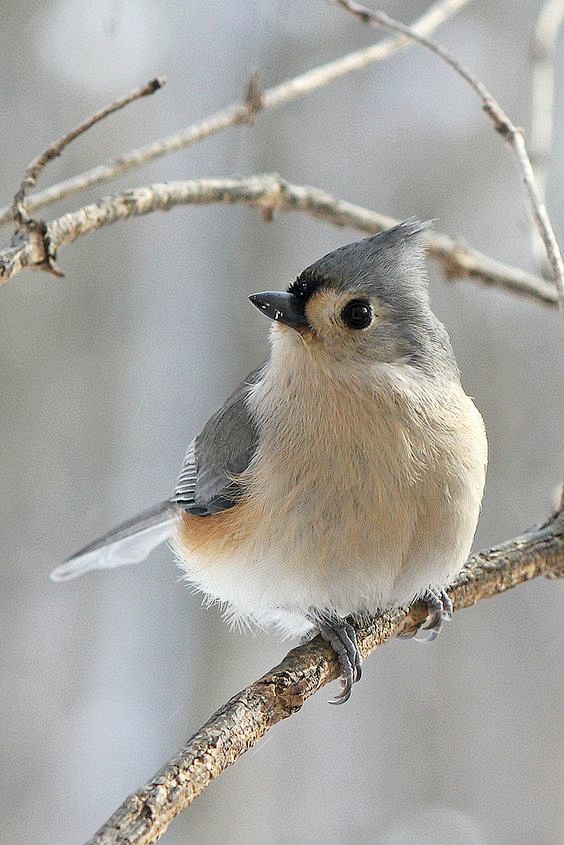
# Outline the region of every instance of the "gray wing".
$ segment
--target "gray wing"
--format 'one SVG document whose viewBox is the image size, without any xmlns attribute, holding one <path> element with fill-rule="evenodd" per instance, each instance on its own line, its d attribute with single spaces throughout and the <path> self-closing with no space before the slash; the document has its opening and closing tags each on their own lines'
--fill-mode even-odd
<svg viewBox="0 0 564 845">
<path fill-rule="evenodd" d="M 263 365 L 252 372 L 237 388 L 224 404 L 208 421 L 201 432 L 191 443 L 186 453 L 182 469 L 170 501 L 195 515 L 205 516 L 230 508 L 236 503 L 240 488 L 232 476 L 243 472 L 248 466 L 256 450 L 258 439 L 258 432 L 245 401 L 251 387 L 260 380 L 263 370 Z"/>
</svg>

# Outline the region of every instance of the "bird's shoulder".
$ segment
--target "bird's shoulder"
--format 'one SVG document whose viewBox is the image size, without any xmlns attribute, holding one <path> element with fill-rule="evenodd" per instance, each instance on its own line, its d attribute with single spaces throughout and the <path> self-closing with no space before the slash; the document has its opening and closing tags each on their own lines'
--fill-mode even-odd
<svg viewBox="0 0 564 845">
<path fill-rule="evenodd" d="M 189 445 L 171 501 L 194 515 L 206 516 L 232 507 L 237 501 L 239 486 L 235 477 L 247 468 L 256 450 L 258 439 L 256 423 L 246 401 L 250 391 L 261 379 L 264 371 L 264 362 L 243 379 L 222 405 L 208 420 L 200 432 Z"/>
</svg>

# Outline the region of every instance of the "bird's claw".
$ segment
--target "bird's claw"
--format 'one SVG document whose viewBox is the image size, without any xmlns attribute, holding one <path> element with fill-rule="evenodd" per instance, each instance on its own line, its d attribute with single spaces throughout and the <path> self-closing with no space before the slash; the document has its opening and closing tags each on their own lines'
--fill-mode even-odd
<svg viewBox="0 0 564 845">
<path fill-rule="evenodd" d="M 434 641 L 440 633 L 445 622 L 451 621 L 453 616 L 453 604 L 448 594 L 444 589 L 430 588 L 426 592 L 421 599 L 427 604 L 427 616 L 425 622 L 415 630 L 407 633 L 403 633 L 399 635 L 402 638 L 415 638 L 416 641 L 422 643 L 429 643 Z M 421 631 L 427 631 L 426 635 L 419 637 L 416 636 Z"/>
<path fill-rule="evenodd" d="M 349 700 L 352 692 L 353 684 L 359 681 L 362 675 L 362 660 L 358 646 L 356 632 L 353 626 L 344 619 L 336 616 L 332 617 L 325 616 L 321 619 L 317 618 L 312 620 L 318 629 L 321 636 L 334 650 L 338 658 L 341 669 L 341 676 L 342 692 L 328 703 L 335 704 L 342 704 Z"/>
</svg>

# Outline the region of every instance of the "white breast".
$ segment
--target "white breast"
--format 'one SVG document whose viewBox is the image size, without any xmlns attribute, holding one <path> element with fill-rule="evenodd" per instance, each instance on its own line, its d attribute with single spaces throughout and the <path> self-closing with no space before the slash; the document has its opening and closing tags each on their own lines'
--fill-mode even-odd
<svg viewBox="0 0 564 845">
<path fill-rule="evenodd" d="M 444 585 L 458 573 L 469 551 L 478 516 L 484 482 L 486 449 L 482 418 L 457 383 L 441 389 L 440 396 L 425 378 L 408 365 L 377 365 L 370 372 L 322 358 L 302 342 L 280 336 L 264 379 L 253 388 L 249 403 L 259 422 L 261 447 L 245 478 L 254 516 L 252 529 L 225 561 L 209 561 L 194 554 L 183 564 L 189 576 L 207 595 L 227 604 L 229 615 L 263 625 L 274 623 L 291 633 L 304 628 L 304 614 L 312 608 L 347 613 L 371 612 L 396 604 L 407 603 L 430 586 Z"/>
</svg>

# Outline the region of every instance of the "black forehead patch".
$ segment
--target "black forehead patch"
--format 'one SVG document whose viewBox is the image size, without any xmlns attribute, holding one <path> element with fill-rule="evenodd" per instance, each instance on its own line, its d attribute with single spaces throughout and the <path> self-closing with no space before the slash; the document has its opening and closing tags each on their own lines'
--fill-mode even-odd
<svg viewBox="0 0 564 845">
<path fill-rule="evenodd" d="M 303 314 L 308 301 L 314 294 L 327 285 L 327 281 L 318 273 L 310 269 L 305 269 L 289 286 L 287 290 L 294 297 L 297 310 Z"/>
</svg>

